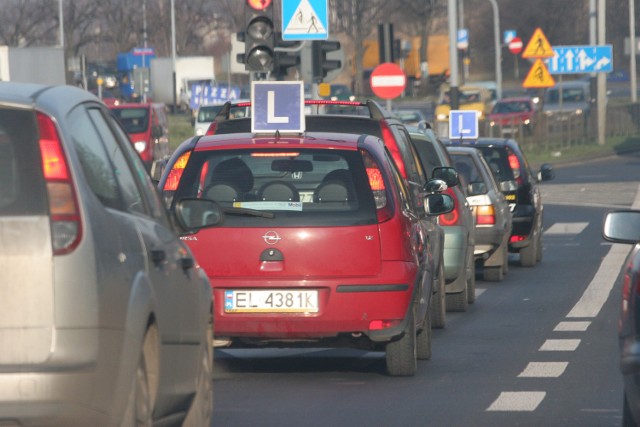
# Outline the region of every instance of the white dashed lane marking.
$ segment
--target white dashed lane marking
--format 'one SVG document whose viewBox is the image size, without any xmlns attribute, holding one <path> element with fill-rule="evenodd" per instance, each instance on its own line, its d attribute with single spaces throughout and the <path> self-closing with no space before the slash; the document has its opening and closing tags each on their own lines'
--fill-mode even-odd
<svg viewBox="0 0 640 427">
<path fill-rule="evenodd" d="M 581 341 L 580 339 L 547 339 L 539 349 L 539 351 L 575 351 L 579 345 Z"/>
<path fill-rule="evenodd" d="M 564 321 L 559 323 L 554 329 L 554 331 L 561 331 L 582 332 L 586 331 L 589 326 L 591 322 L 589 321 Z"/>
<path fill-rule="evenodd" d="M 527 392 L 501 392 L 497 399 L 490 405 L 487 411 L 525 411 L 530 412 L 535 410 L 545 397 L 546 393 L 547 392 L 539 391 Z"/>
<path fill-rule="evenodd" d="M 573 222 L 571 223 L 554 223 L 553 225 L 543 232 L 543 234 L 548 236 L 555 235 L 576 235 L 581 233 L 588 226 L 588 222 Z"/>
<path fill-rule="evenodd" d="M 530 362 L 527 366 L 517 377 L 542 378 L 556 378 L 562 375 L 568 365 L 568 362 Z"/>
</svg>

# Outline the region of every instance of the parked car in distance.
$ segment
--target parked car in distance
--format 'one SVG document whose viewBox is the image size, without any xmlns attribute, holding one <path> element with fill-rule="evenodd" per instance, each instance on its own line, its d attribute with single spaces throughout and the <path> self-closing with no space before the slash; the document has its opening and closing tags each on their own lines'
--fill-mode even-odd
<svg viewBox="0 0 640 427">
<path fill-rule="evenodd" d="M 495 102 L 488 116 L 489 124 L 492 130 L 492 135 L 494 132 L 499 136 L 532 135 L 533 131 L 534 121 L 536 112 L 534 103 L 532 99 L 528 97 L 515 97 L 511 98 L 503 98 Z"/>
<path fill-rule="evenodd" d="M 0 82 L 0 229 L 0 268 L 3 272 L 0 305 L 0 419 L 9 425 L 54 426 L 127 426 L 181 423 L 185 426 L 210 425 L 212 409 L 212 298 L 208 279 L 196 263 L 187 245 L 179 240 L 154 185 L 123 129 L 101 101 L 86 91 L 73 86 L 49 86 Z"/>
<path fill-rule="evenodd" d="M 366 134 L 380 138 L 388 150 L 401 176 L 405 180 L 410 196 L 409 202 L 413 207 L 413 211 L 419 216 L 423 234 L 430 245 L 430 254 L 427 268 L 430 280 L 434 280 L 437 284 L 442 283 L 438 278 L 438 269 L 441 264 L 444 241 L 444 230 L 438 224 L 437 218 L 426 214 L 420 207 L 423 203 L 423 195 L 429 179 L 423 168 L 418 155 L 404 124 L 373 100 L 361 102 L 325 101 L 305 100 L 305 108 L 318 111 L 305 116 L 306 132 L 323 132 L 329 129 L 333 132 L 362 135 Z M 209 132 L 217 134 L 245 132 L 249 132 L 251 128 L 250 119 L 239 119 L 235 120 L 222 120 Z M 432 310 L 432 325 L 435 329 L 444 327 L 446 320 L 446 310 L 444 298 L 444 286 L 435 288 L 435 293 L 441 293 L 435 298 Z M 437 183 L 429 187 L 433 189 L 439 187 Z M 232 107 L 228 106 L 229 112 Z"/>
<path fill-rule="evenodd" d="M 620 361 L 620 368 L 623 378 L 623 387 L 624 391 L 622 421 L 622 426 L 636 426 L 640 424 L 640 383 L 638 379 L 640 375 L 640 237 L 640 211 L 634 210 L 618 210 L 607 213 L 603 227 L 603 235 L 606 240 L 617 243 L 635 245 L 622 266 L 622 298 L 618 326 Z"/>
<path fill-rule="evenodd" d="M 475 256 L 477 261 L 482 267 L 483 279 L 489 281 L 501 281 L 508 270 L 508 252 L 509 238 L 512 227 L 512 218 L 506 198 L 500 189 L 486 161 L 479 150 L 471 147 L 453 146 L 447 147 L 462 182 L 466 189 L 467 199 L 472 208 L 475 219 L 476 228 L 475 239 Z"/>
<path fill-rule="evenodd" d="M 532 170 L 526 156 L 516 140 L 511 138 L 479 138 L 475 140 L 465 140 L 456 142 L 479 149 L 488 163 L 497 181 L 509 204 L 513 217 L 513 227 L 509 243 L 509 252 L 519 254 L 521 266 L 532 267 L 542 260 L 543 254 L 543 247 L 542 238 L 544 227 L 544 206 L 539 187 L 540 182 L 554 179 L 555 175 L 552 165 L 546 163 L 541 165 L 537 172 Z M 444 140 L 445 144 L 451 144 L 450 140 Z"/>
<path fill-rule="evenodd" d="M 225 104 L 224 102 L 220 104 L 202 105 L 199 107 L 195 116 L 194 127 L 195 135 L 202 135 L 206 134 L 209 127 L 217 115 Z M 241 118 L 250 116 L 250 107 L 245 106 L 243 107 L 235 107 L 230 111 L 231 118 Z M 238 100 L 237 103 L 248 102 L 248 100 Z"/>
<path fill-rule="evenodd" d="M 451 195 L 454 201 L 454 208 L 451 212 L 438 216 L 438 224 L 443 227 L 445 236 L 444 240 L 443 255 L 444 277 L 446 293 L 446 310 L 451 311 L 466 311 L 468 304 L 474 302 L 476 294 L 475 285 L 475 259 L 474 255 L 475 239 L 475 220 L 464 190 L 456 176 L 456 181 L 448 184 L 445 193 Z M 432 129 L 423 122 L 420 127 L 408 127 L 412 141 L 416 148 L 426 172 L 430 176 L 443 167 L 454 167 L 452 160 L 445 146 L 435 135 Z"/>
<path fill-rule="evenodd" d="M 417 359 L 429 359 L 431 355 L 431 331 L 430 304 L 434 292 L 428 264 L 430 257 L 417 207 L 426 215 L 435 216 L 451 211 L 453 205 L 450 196 L 443 194 L 426 194 L 418 207 L 413 205 L 409 188 L 380 138 L 364 134 L 317 132 L 307 130 L 302 135 L 254 134 L 245 132 L 223 133 L 193 138 L 182 143 L 172 157 L 160 184 L 165 200 L 173 210 L 191 212 L 183 238 L 188 243 L 213 284 L 216 343 L 233 347 L 252 347 L 343 346 L 385 351 L 387 372 L 391 375 L 415 375 Z M 235 127 L 241 119 L 218 123 L 218 131 L 224 123 Z M 209 218 L 217 218 L 219 209 L 224 221 L 210 223 Z"/>
<path fill-rule="evenodd" d="M 417 126 L 420 122 L 425 121 L 425 117 L 421 111 L 417 109 L 404 109 L 400 110 L 394 110 L 393 114 L 406 125 Z"/>
<path fill-rule="evenodd" d="M 113 114 L 123 126 L 133 145 L 143 161 L 148 171 L 158 179 L 163 166 L 170 153 L 169 142 L 169 125 L 164 103 L 127 103 L 111 106 L 110 108 Z"/>
<path fill-rule="evenodd" d="M 542 109 L 544 116 L 557 120 L 569 120 L 570 118 L 581 117 L 587 124 L 591 110 L 591 89 L 589 81 L 579 80 L 558 83 L 554 86 L 546 90 Z"/>
</svg>

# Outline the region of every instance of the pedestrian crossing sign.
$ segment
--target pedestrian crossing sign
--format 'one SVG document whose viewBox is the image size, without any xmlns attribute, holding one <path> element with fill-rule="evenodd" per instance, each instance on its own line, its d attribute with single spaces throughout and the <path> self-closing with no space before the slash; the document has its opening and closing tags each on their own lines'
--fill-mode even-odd
<svg viewBox="0 0 640 427">
<path fill-rule="evenodd" d="M 547 68 L 542 59 L 538 58 L 533 65 L 530 70 L 522 85 L 525 88 L 544 88 L 551 87 L 555 85 L 555 81 L 549 72 Z"/>
<path fill-rule="evenodd" d="M 552 47 L 541 28 L 536 28 L 533 35 L 529 41 L 527 45 L 522 54 L 522 58 L 549 58 L 554 56 L 554 52 Z"/>
<path fill-rule="evenodd" d="M 294 41 L 299 40 L 324 40 L 328 39 L 328 0 L 282 0 L 282 39 Z"/>
</svg>

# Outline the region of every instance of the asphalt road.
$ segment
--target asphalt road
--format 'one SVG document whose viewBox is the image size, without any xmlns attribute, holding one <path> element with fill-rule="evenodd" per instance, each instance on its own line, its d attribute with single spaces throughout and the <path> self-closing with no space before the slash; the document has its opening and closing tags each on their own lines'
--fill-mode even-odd
<svg viewBox="0 0 640 427">
<path fill-rule="evenodd" d="M 383 353 L 328 349 L 306 349 L 216 350 L 214 426 L 582 426 L 618 426 L 622 418 L 622 382 L 618 367 L 617 326 L 620 298 L 619 270 L 630 247 L 606 243 L 601 236 L 602 218 L 607 209 L 629 207 L 638 198 L 640 154 L 629 155 L 556 168 L 556 180 L 541 185 L 545 209 L 544 260 L 534 268 L 519 267 L 517 255 L 511 255 L 509 272 L 502 283 L 478 282 L 479 297 L 466 313 L 448 313 L 446 329 L 433 331 L 433 359 L 419 363 L 417 376 L 410 378 L 393 378 L 385 375 Z"/>
</svg>

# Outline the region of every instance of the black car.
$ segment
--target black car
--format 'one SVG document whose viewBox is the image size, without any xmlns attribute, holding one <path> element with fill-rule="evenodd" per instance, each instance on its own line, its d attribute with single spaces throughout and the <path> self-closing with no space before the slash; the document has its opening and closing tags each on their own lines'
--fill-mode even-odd
<svg viewBox="0 0 640 427">
<path fill-rule="evenodd" d="M 635 244 L 633 249 L 623 264 L 622 289 L 622 301 L 618 328 L 620 355 L 620 369 L 623 376 L 624 388 L 623 415 L 622 426 L 637 426 L 640 422 L 640 284 L 638 278 L 640 274 L 640 217 L 640 211 L 634 210 L 619 210 L 608 213 L 604 220 L 603 235 L 606 240 L 618 243 Z"/>
<path fill-rule="evenodd" d="M 543 205 L 538 185 L 539 182 L 553 179 L 555 175 L 552 166 L 548 164 L 543 164 L 538 171 L 532 171 L 523 151 L 516 140 L 508 138 L 479 138 L 467 140 L 442 140 L 447 145 L 462 145 L 474 147 L 480 150 L 493 172 L 503 192 L 509 203 L 513 218 L 513 227 L 509 242 L 509 253 L 520 253 L 520 265 L 527 267 L 532 267 L 542 259 Z"/>
</svg>

